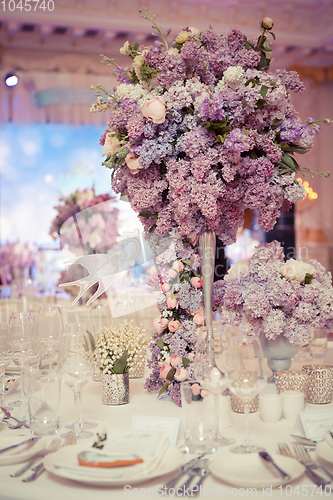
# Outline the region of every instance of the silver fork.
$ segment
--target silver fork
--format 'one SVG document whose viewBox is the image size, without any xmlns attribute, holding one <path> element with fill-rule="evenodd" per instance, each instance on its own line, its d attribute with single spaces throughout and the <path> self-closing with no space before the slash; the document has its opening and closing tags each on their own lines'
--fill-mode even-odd
<svg viewBox="0 0 333 500">
<path fill-rule="evenodd" d="M 302 456 L 303 463 L 312 469 L 320 469 L 329 477 L 330 477 L 332 483 L 333 477 L 333 476 L 330 472 L 320 465 L 319 465 L 312 459 L 307 450 L 302 444 L 296 444 L 298 445 L 294 445 L 295 453 L 297 455 Z"/>
<path fill-rule="evenodd" d="M 38 465 L 35 469 L 34 473 L 28 477 L 22 480 L 24 482 L 29 482 L 33 481 L 39 477 L 45 470 L 43 461 L 42 463 Z M 73 433 L 69 433 L 66 437 L 63 446 L 59 446 L 55 451 L 58 451 L 58 449 L 65 446 L 72 445 L 76 444 L 76 435 Z"/>
<path fill-rule="evenodd" d="M 12 477 L 18 477 L 22 475 L 25 472 L 32 467 L 35 462 L 44 458 L 47 454 L 52 453 L 56 451 L 60 448 L 61 444 L 61 439 L 57 438 L 52 441 L 47 449 L 41 454 L 39 454 L 32 459 L 25 465 L 15 473 L 9 475 Z"/>
<path fill-rule="evenodd" d="M 297 456 L 294 455 L 287 444 L 288 443 L 278 443 L 278 447 L 279 451 L 280 454 L 286 456 L 293 458 L 295 458 L 305 466 L 305 471 L 309 478 L 316 484 L 323 487 L 330 483 L 326 481 L 323 478 L 317 474 L 309 467 Z"/>
</svg>

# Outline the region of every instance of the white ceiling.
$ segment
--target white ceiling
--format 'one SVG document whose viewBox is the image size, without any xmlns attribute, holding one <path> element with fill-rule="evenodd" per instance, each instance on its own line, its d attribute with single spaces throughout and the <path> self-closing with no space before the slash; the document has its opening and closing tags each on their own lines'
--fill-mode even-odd
<svg viewBox="0 0 333 500">
<path fill-rule="evenodd" d="M 85 64 L 83 72 L 106 73 L 106 68 L 94 64 L 101 52 L 111 57 L 119 58 L 119 49 L 127 39 L 134 43 L 153 43 L 152 30 L 150 22 L 142 19 L 138 11 L 142 1 L 132 0 L 53 0 L 44 0 L 51 10 L 54 4 L 54 11 L 43 10 L 39 7 L 34 11 L 37 1 L 32 0 L 32 11 L 19 10 L 9 11 L 9 0 L 5 0 L 7 10 L 1 14 L 0 41 L 2 48 L 2 57 L 0 61 L 3 70 L 16 67 L 25 70 L 34 69 L 34 63 L 48 62 L 48 70 L 55 69 L 49 61 L 65 54 L 73 54 L 91 61 L 90 70 Z M 289 67 L 296 65 L 327 67 L 333 65 L 333 0 L 154 0 L 144 3 L 156 16 L 157 22 L 165 31 L 170 27 L 175 37 L 184 26 L 194 26 L 203 30 L 211 24 L 218 33 L 227 33 L 230 28 L 237 27 L 250 38 L 256 38 L 260 34 L 259 27 L 262 17 L 269 16 L 274 20 L 274 29 L 277 39 L 273 44 L 274 66 Z"/>
</svg>

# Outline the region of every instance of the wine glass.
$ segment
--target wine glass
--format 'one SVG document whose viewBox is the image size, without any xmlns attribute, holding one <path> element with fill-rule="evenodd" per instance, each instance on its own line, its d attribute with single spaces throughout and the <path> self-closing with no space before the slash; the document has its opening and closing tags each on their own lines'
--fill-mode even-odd
<svg viewBox="0 0 333 500">
<path fill-rule="evenodd" d="M 93 323 L 97 331 L 98 330 L 103 327 L 110 324 L 110 320 L 108 306 L 107 304 L 101 304 L 93 305 L 92 303 L 90 315 L 91 323 Z"/>
<path fill-rule="evenodd" d="M 228 367 L 225 361 L 217 364 L 217 360 L 223 352 L 222 345 L 220 351 L 215 351 L 215 347 L 218 338 L 218 334 L 216 326 L 213 328 L 213 332 L 209 333 L 207 327 L 198 328 L 197 337 L 197 344 L 194 368 L 195 378 L 200 382 L 202 386 L 206 388 L 212 393 L 214 400 L 215 424 L 215 434 L 219 446 L 229 446 L 235 443 L 235 439 L 223 437 L 219 431 L 219 412 L 220 398 L 223 392 L 227 389 L 228 383 L 228 376 L 227 378 Z"/>
<path fill-rule="evenodd" d="M 4 406 L 5 382 L 5 370 L 9 362 L 8 356 L 7 337 L 8 325 L 0 323 L 0 328 L 0 402 L 1 406 Z"/>
<path fill-rule="evenodd" d="M 38 366 L 40 362 L 41 348 L 37 338 L 35 321 L 33 316 L 28 312 L 18 312 L 12 314 L 9 323 L 8 348 L 8 356 L 19 368 L 21 372 L 21 399 L 11 404 L 14 406 L 18 406 L 22 403 L 24 396 L 24 376 L 27 369 L 34 364 Z"/>
<path fill-rule="evenodd" d="M 93 433 L 83 430 L 82 425 L 82 403 L 81 394 L 83 386 L 91 379 L 93 372 L 93 360 L 90 340 L 87 332 L 77 329 L 72 328 L 70 332 L 63 333 L 60 344 L 58 364 L 62 380 L 74 391 L 74 396 L 76 415 L 73 429 L 76 437 L 81 439 L 93 436 Z M 70 433 L 66 433 L 61 436 L 65 437 Z"/>
<path fill-rule="evenodd" d="M 92 365 L 93 371 L 91 377 L 92 379 L 94 372 L 94 353 L 93 355 L 94 347 L 94 337 L 95 327 L 93 323 L 84 323 L 80 324 L 76 323 L 68 323 L 65 328 L 65 333 L 71 334 L 71 333 L 75 334 L 79 333 L 85 336 L 89 343 L 92 354 L 93 366 Z M 95 422 L 89 421 L 84 420 L 83 416 L 82 401 L 82 396 L 78 401 L 78 416 L 79 424 L 82 430 L 87 429 L 91 429 L 96 427 L 99 425 Z M 73 429 L 75 424 L 74 422 L 69 422 L 65 424 L 65 428 Z"/>
<path fill-rule="evenodd" d="M 56 306 L 52 306 L 50 307 L 41 307 L 39 311 L 37 333 L 38 331 L 38 338 L 42 347 L 42 355 L 41 368 L 43 368 L 46 362 L 49 368 L 49 372 L 51 372 L 52 366 L 56 361 L 56 357 L 59 346 L 61 335 L 63 331 L 63 322 L 60 308 Z"/>
<path fill-rule="evenodd" d="M 249 421 L 249 407 L 251 400 L 259 394 L 265 386 L 267 381 L 267 375 L 265 371 L 263 354 L 259 336 L 247 337 L 243 335 L 240 329 L 232 328 L 229 333 L 228 338 L 227 356 L 228 358 L 228 387 L 244 404 L 246 435 L 244 442 L 239 446 L 229 449 L 235 453 L 252 453 L 262 451 L 264 449 L 252 444 L 250 436 Z"/>
</svg>

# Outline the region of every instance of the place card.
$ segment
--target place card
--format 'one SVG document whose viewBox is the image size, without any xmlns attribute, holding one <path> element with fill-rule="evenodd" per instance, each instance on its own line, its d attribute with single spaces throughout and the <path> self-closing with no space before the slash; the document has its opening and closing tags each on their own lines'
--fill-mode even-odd
<svg viewBox="0 0 333 500">
<path fill-rule="evenodd" d="M 316 440 L 322 440 L 324 435 L 325 431 L 332 429 L 333 423 L 333 410 L 325 410 L 323 411 L 301 412 L 297 418 L 293 432 L 295 434 L 301 437 L 305 437 L 309 439 Z"/>
<path fill-rule="evenodd" d="M 133 430 L 139 430 L 160 431 L 165 433 L 168 435 L 170 443 L 170 447 L 175 447 L 177 439 L 180 421 L 180 419 L 174 418 L 155 417 L 143 416 L 133 416 L 131 428 Z"/>
</svg>

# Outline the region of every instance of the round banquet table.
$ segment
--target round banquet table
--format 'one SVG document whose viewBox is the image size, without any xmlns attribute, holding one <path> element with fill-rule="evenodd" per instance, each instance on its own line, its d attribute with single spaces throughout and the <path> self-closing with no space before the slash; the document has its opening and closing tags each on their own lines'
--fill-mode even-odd
<svg viewBox="0 0 333 500">
<path fill-rule="evenodd" d="M 105 500 L 125 498 L 161 498 L 161 489 L 157 487 L 163 485 L 175 474 L 171 473 L 133 486 L 125 491 L 123 487 L 97 487 L 57 477 L 45 471 L 35 482 L 23 483 L 22 477 L 14 478 L 9 476 L 24 464 L 0 465 L 0 500 L 92 500 Z M 130 380 L 130 403 L 122 406 L 106 406 L 101 403 L 101 383 L 92 381 L 83 387 L 83 406 L 85 419 L 98 422 L 98 427 L 93 432 L 99 432 L 106 428 L 130 428 L 134 415 L 167 417 L 181 419 L 182 411 L 174 402 L 168 399 L 157 400 L 156 394 L 148 394 L 143 387 L 145 378 Z M 322 499 L 328 496 L 309 486 L 313 483 L 303 474 L 299 478 L 289 483 L 290 487 L 286 490 L 286 485 L 279 489 L 268 491 L 258 488 L 256 492 L 230 485 L 212 475 L 208 476 L 202 484 L 201 498 L 245 497 L 268 498 L 292 498 L 305 496 Z M 277 423 L 269 424 L 261 421 L 258 412 L 250 414 L 250 429 L 253 442 L 262 446 L 270 453 L 277 453 L 277 443 L 284 441 L 290 444 L 295 442 L 290 435 L 293 431 L 294 421 L 282 419 Z M 63 384 L 61 399 L 61 430 L 64 424 L 74 418 L 73 392 Z M 233 426 L 222 431 L 226 437 L 235 437 L 238 444 L 243 440 L 245 431 L 244 415 L 232 413 Z M 0 426 L 0 437 L 15 436 L 30 436 L 29 429 L 9 430 L 3 422 Z M 306 404 L 306 411 L 333 409 L 333 403 L 322 405 Z M 221 447 L 216 454 L 207 456 L 212 460 L 218 456 L 236 456 L 230 452 L 228 447 Z M 333 473 L 333 464 L 323 460 L 311 452 L 317 461 Z M 329 349 L 325 363 L 333 363 L 333 349 Z M 182 424 L 180 425 L 177 446 L 182 444 L 183 440 Z M 275 388 L 273 384 L 267 384 L 265 392 L 274 392 Z M 302 364 L 293 362 L 292 369 L 299 369 Z M 192 456 L 184 455 L 184 461 L 188 461 Z M 243 471 L 239 470 L 239 476 Z M 13 394 L 10 399 L 17 395 Z"/>
</svg>

